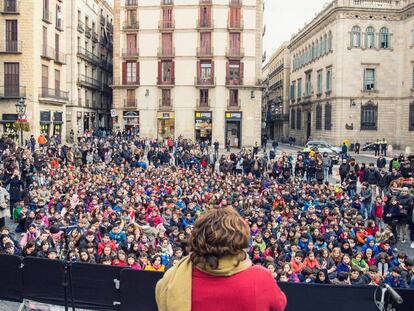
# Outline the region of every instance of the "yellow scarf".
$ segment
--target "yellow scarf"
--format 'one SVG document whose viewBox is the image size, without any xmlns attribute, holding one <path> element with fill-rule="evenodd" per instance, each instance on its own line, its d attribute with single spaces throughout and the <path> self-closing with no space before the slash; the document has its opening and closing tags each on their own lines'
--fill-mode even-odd
<svg viewBox="0 0 414 311">
<path fill-rule="evenodd" d="M 156 300 L 159 311 L 191 311 L 192 273 L 192 269 L 193 267 L 189 256 L 185 257 L 172 268 L 166 272 L 161 280 L 157 283 L 156 290 Z M 197 268 L 206 273 L 217 276 L 231 276 L 247 269 L 252 266 L 251 260 L 246 254 L 246 259 L 240 262 L 236 268 L 237 260 L 236 256 L 227 256 L 219 259 L 219 265 L 218 269 L 213 269 L 208 267 L 205 269 Z"/>
</svg>

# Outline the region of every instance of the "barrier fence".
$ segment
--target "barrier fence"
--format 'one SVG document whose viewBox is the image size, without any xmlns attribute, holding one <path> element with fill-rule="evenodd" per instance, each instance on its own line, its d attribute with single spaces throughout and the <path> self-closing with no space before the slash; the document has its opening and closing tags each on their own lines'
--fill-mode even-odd
<svg viewBox="0 0 414 311">
<path fill-rule="evenodd" d="M 65 266 L 64 262 L 32 257 L 22 258 L 15 256 L 0 255 L 0 300 L 20 302 L 27 299 L 43 303 L 58 305 L 64 305 L 66 292 L 69 303 L 73 300 L 76 308 L 84 308 L 96 310 L 131 311 L 156 311 L 155 294 L 155 285 L 162 276 L 162 273 L 139 271 L 123 268 L 92 264 L 72 263 L 70 273 L 66 274 L 68 282 L 65 283 Z M 356 310 L 373 311 L 378 310 L 374 303 L 375 287 L 369 286 L 362 287 L 307 284 L 279 283 L 279 285 L 288 298 L 288 304 L 287 311 L 296 310 L 312 310 L 316 308 L 320 311 L 328 310 L 343 311 Z M 404 300 L 403 304 L 396 307 L 396 310 L 406 311 L 412 311 L 414 303 L 414 290 L 397 290 Z"/>
</svg>

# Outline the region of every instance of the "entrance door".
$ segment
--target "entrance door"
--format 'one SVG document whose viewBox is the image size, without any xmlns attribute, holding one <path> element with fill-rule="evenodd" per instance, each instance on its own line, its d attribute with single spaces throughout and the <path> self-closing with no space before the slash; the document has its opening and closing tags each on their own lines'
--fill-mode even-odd
<svg viewBox="0 0 414 311">
<path fill-rule="evenodd" d="M 173 118 L 170 118 L 166 119 L 158 119 L 158 138 L 164 140 L 168 138 L 170 138 L 174 139 L 175 127 L 175 119 Z"/>
<path fill-rule="evenodd" d="M 228 141 L 230 143 L 230 147 L 235 148 L 240 148 L 241 142 L 241 136 L 240 129 L 241 129 L 240 125 L 240 121 L 227 121 L 226 124 L 226 139 L 225 144 L 227 145 Z"/>
<path fill-rule="evenodd" d="M 308 140 L 310 138 L 311 134 L 312 123 L 311 120 L 311 112 L 307 112 L 307 135 L 306 139 Z"/>
<path fill-rule="evenodd" d="M 83 126 L 84 131 L 90 130 L 89 129 L 89 116 L 84 116 L 84 128 Z"/>
</svg>

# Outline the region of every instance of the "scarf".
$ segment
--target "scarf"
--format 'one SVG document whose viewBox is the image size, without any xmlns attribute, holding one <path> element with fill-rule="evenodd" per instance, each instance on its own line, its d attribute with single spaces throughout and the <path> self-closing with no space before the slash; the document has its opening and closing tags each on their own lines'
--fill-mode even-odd
<svg viewBox="0 0 414 311">
<path fill-rule="evenodd" d="M 156 290 L 156 299 L 159 311 L 191 311 L 192 276 L 192 270 L 193 266 L 189 256 L 185 257 L 172 268 L 166 272 L 161 280 L 157 283 Z M 246 254 L 246 259 L 240 262 L 236 268 L 237 260 L 236 256 L 226 256 L 219 259 L 219 265 L 217 269 L 214 269 L 208 266 L 204 269 L 197 267 L 200 270 L 211 275 L 218 276 L 231 276 L 243 271 L 252 266 L 251 260 Z"/>
</svg>

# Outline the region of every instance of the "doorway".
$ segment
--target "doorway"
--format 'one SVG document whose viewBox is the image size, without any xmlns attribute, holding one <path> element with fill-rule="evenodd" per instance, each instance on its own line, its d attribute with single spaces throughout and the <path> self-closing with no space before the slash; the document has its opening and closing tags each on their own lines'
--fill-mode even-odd
<svg viewBox="0 0 414 311">
<path fill-rule="evenodd" d="M 226 121 L 226 136 L 225 145 L 227 145 L 229 141 L 230 147 L 235 148 L 240 148 L 241 144 L 241 122 L 239 121 Z"/>
</svg>

